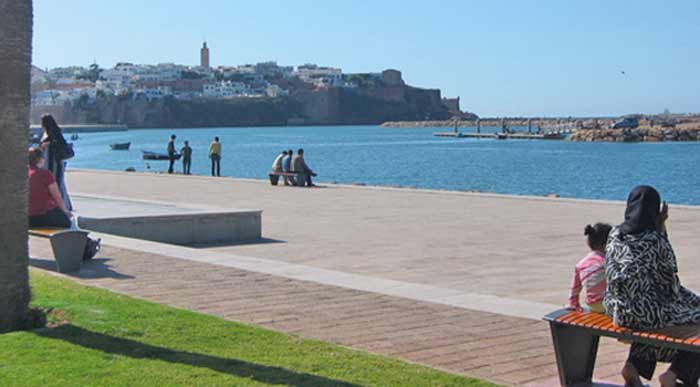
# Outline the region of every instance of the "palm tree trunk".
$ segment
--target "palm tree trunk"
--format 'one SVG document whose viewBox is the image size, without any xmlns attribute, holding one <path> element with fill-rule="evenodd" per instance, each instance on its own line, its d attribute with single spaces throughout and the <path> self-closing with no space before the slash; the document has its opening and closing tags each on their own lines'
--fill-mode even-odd
<svg viewBox="0 0 700 387">
<path fill-rule="evenodd" d="M 32 23 L 32 0 L 0 0 L 0 332 L 22 328 L 27 320 L 30 291 L 28 279 L 28 251 L 27 218 L 28 197 L 27 186 L 27 152 L 29 120 Z"/>
</svg>

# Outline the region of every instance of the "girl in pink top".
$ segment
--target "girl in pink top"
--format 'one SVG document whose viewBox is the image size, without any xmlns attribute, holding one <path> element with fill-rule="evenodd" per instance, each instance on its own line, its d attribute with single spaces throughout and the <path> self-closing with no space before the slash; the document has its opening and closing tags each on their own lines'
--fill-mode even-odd
<svg viewBox="0 0 700 387">
<path fill-rule="evenodd" d="M 598 313 L 604 313 L 602 302 L 604 298 L 606 289 L 605 270 L 605 248 L 609 234 L 611 230 L 611 226 L 607 224 L 598 223 L 593 226 L 587 225 L 585 229 L 585 233 L 589 247 L 591 252 L 576 265 L 571 287 L 571 291 L 567 308 L 580 311 L 583 310 L 579 301 L 579 294 L 584 287 L 586 291 L 586 296 L 585 303 L 591 311 Z"/>
</svg>

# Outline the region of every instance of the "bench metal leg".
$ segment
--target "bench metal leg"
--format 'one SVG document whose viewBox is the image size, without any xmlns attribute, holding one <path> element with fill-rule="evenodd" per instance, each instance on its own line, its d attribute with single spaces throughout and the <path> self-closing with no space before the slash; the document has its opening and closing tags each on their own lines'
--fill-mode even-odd
<svg viewBox="0 0 700 387">
<path fill-rule="evenodd" d="M 87 231 L 72 231 L 59 233 L 51 236 L 50 240 L 59 273 L 67 273 L 79 271 L 81 266 L 87 240 Z"/>
<path fill-rule="evenodd" d="M 562 325 L 552 322 L 550 325 L 559 373 L 561 385 L 565 387 L 583 384 L 591 384 L 598 349 L 599 337 L 583 329 L 575 327 Z"/>
</svg>

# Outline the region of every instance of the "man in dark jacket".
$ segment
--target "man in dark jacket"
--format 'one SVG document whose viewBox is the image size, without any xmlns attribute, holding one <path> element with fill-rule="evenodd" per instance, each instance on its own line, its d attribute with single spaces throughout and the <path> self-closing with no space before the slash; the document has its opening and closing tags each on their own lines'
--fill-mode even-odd
<svg viewBox="0 0 700 387">
<path fill-rule="evenodd" d="M 176 135 L 174 135 L 174 134 L 170 136 L 170 139 L 167 146 L 167 151 L 169 162 L 169 166 L 168 173 L 173 174 L 174 164 L 176 157 L 175 143 Z"/>
<path fill-rule="evenodd" d="M 298 174 L 296 181 L 297 185 L 302 186 L 306 185 L 310 187 L 314 186 L 311 177 L 316 175 L 306 164 L 303 156 L 304 154 L 304 150 L 300 148 L 291 160 L 292 171 Z"/>
<path fill-rule="evenodd" d="M 192 149 L 189 145 L 189 141 L 184 141 L 184 146 L 181 150 L 181 154 L 183 165 L 183 174 L 188 175 L 190 175 L 191 166 Z"/>
</svg>

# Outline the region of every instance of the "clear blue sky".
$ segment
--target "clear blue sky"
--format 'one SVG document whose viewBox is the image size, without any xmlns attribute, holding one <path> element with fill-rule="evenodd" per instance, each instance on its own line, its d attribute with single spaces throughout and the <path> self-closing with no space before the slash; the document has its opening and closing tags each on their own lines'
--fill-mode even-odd
<svg viewBox="0 0 700 387">
<path fill-rule="evenodd" d="M 461 96 L 462 108 L 484 116 L 515 115 L 574 116 L 661 112 L 665 107 L 674 112 L 700 112 L 700 0 L 647 1 L 541 1 L 392 0 L 277 0 L 255 1 L 216 0 L 198 1 L 164 0 L 35 0 L 34 63 L 42 68 L 70 65 L 88 65 L 95 60 L 103 67 L 110 67 L 120 60 L 141 63 L 174 62 L 184 64 L 198 64 L 200 43 L 206 39 L 211 49 L 212 65 L 231 65 L 273 60 L 288 66 L 309 62 L 340 67 L 346 72 L 371 72 L 389 68 L 401 69 L 408 84 L 442 89 L 444 96 Z"/>
</svg>

